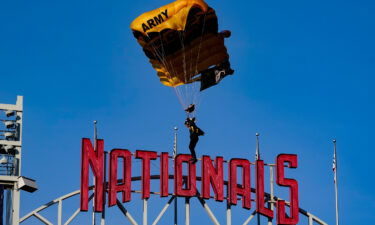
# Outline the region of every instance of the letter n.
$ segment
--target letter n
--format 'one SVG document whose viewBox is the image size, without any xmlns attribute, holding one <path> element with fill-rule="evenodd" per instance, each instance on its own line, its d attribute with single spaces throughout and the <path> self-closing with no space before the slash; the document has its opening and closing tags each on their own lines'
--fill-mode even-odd
<svg viewBox="0 0 375 225">
<path fill-rule="evenodd" d="M 216 167 L 216 168 L 213 166 L 211 158 L 208 156 L 203 156 L 202 159 L 202 179 L 201 183 L 202 187 L 202 198 L 209 199 L 210 197 L 210 184 L 211 184 L 215 194 L 215 200 L 218 201 L 223 201 L 224 197 L 224 188 L 223 167 L 223 157 L 217 157 L 215 161 Z"/>
<path fill-rule="evenodd" d="M 91 167 L 93 174 L 95 178 L 94 201 L 94 212 L 102 212 L 103 208 L 103 193 L 104 195 L 103 183 L 104 147 L 104 140 L 96 140 L 96 152 L 92 145 L 90 139 L 84 138 L 82 139 L 81 160 L 81 184 L 80 207 L 81 211 L 88 211 L 89 189 L 89 167 Z"/>
<path fill-rule="evenodd" d="M 277 162 L 277 172 L 276 183 L 281 186 L 289 187 L 290 191 L 290 217 L 287 216 L 285 210 L 285 200 L 277 200 L 277 223 L 280 225 L 293 225 L 298 224 L 299 220 L 298 185 L 297 181 L 293 179 L 289 179 L 285 178 L 284 170 L 284 166 L 285 162 L 289 162 L 289 168 L 297 168 L 297 155 L 287 154 L 281 154 L 277 156 L 276 164 Z"/>
<path fill-rule="evenodd" d="M 111 206 L 115 205 L 117 201 L 117 192 L 122 192 L 122 203 L 127 202 L 131 200 L 131 152 L 127 150 L 123 149 L 113 149 L 110 154 L 110 167 L 109 190 L 109 194 L 108 205 Z M 122 170 L 123 177 L 119 181 L 117 177 L 118 175 L 118 163 L 120 157 L 123 162 L 123 172 Z"/>
</svg>

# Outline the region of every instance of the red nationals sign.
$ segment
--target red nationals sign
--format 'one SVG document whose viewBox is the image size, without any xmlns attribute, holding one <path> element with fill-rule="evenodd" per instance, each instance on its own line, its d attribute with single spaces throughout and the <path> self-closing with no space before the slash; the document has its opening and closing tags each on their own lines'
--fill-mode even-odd
<svg viewBox="0 0 375 225">
<path fill-rule="evenodd" d="M 158 153 L 154 151 L 137 150 L 134 154 L 126 149 L 114 149 L 110 152 L 109 165 L 109 179 L 105 181 L 104 176 L 105 171 L 104 140 L 96 140 L 96 152 L 89 139 L 83 138 L 82 143 L 81 174 L 81 197 L 80 205 L 81 211 L 87 211 L 89 199 L 89 172 L 90 168 L 95 178 L 94 189 L 94 210 L 97 212 L 102 212 L 105 192 L 105 183 L 108 183 L 108 207 L 115 206 L 118 192 L 122 194 L 122 203 L 132 201 L 131 186 L 132 188 L 132 157 L 142 160 L 141 198 L 146 199 L 150 198 L 150 183 L 151 177 L 150 166 L 151 160 L 158 160 L 160 163 L 160 197 L 166 197 L 170 194 L 169 180 L 170 176 L 174 179 L 173 195 L 180 197 L 193 197 L 199 194 L 202 198 L 210 199 L 212 186 L 215 201 L 223 202 L 225 199 L 229 205 L 237 205 L 239 196 L 242 203 L 242 207 L 246 209 L 251 209 L 251 203 L 252 199 L 251 192 L 251 164 L 255 164 L 256 195 L 255 198 L 257 212 L 270 218 L 274 218 L 275 212 L 269 208 L 265 207 L 264 176 L 264 160 L 258 160 L 254 163 L 242 158 L 234 158 L 224 162 L 223 157 L 218 156 L 213 160 L 210 156 L 204 155 L 201 160 L 201 177 L 197 177 L 197 165 L 191 162 L 191 155 L 185 154 L 178 154 L 173 161 L 174 175 L 169 174 L 169 159 L 171 158 L 167 152 Z M 297 168 L 297 155 L 291 154 L 279 154 L 276 159 L 276 182 L 278 185 L 289 189 L 290 197 L 290 209 L 289 216 L 286 215 L 286 204 L 284 200 L 278 200 L 276 204 L 276 210 L 277 222 L 282 225 L 297 224 L 299 220 L 298 182 L 294 179 L 284 177 L 285 164 L 290 168 Z M 226 195 L 224 192 L 224 170 L 227 170 L 228 177 L 227 190 Z M 122 177 L 118 177 L 119 159 L 122 159 L 123 165 L 119 168 L 123 168 Z M 198 192 L 197 183 L 197 179 L 201 182 L 200 192 Z M 183 174 L 183 166 L 187 167 L 187 174 Z M 227 168 L 223 168 L 225 162 L 227 162 Z M 238 176 L 237 172 L 241 172 L 241 176 Z M 237 177 L 241 177 L 240 181 Z"/>
</svg>

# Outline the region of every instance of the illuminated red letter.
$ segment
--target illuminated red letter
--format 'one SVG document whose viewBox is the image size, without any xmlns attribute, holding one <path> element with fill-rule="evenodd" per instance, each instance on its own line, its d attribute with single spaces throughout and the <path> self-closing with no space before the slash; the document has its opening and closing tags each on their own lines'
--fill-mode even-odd
<svg viewBox="0 0 375 225">
<path fill-rule="evenodd" d="M 189 155 L 185 154 L 181 154 L 176 156 L 175 161 L 175 194 L 178 196 L 187 197 L 191 197 L 196 195 L 196 165 L 191 162 L 192 157 Z M 183 188 L 183 180 L 182 169 L 183 163 L 188 163 L 188 175 L 186 181 L 186 189 Z"/>
<path fill-rule="evenodd" d="M 155 152 L 149 151 L 145 151 L 137 150 L 136 153 L 136 158 L 138 159 L 142 159 L 142 199 L 148 199 L 150 196 L 150 160 L 153 160 L 157 158 L 157 153 Z"/>
<path fill-rule="evenodd" d="M 293 225 L 298 224 L 299 220 L 298 185 L 297 181 L 293 179 L 286 179 L 284 175 L 284 163 L 287 162 L 289 163 L 289 168 L 297 168 L 297 155 L 285 154 L 280 154 L 277 158 L 277 176 L 276 181 L 278 185 L 290 188 L 290 217 L 286 216 L 285 209 L 285 200 L 277 200 L 277 221 L 279 225 Z"/>
<path fill-rule="evenodd" d="M 229 178 L 230 182 L 229 187 L 229 203 L 233 205 L 237 205 L 237 195 L 243 196 L 242 197 L 242 207 L 246 209 L 250 209 L 251 207 L 251 194 L 250 167 L 250 163 L 248 160 L 244 159 L 232 159 L 230 160 L 229 171 Z M 241 187 L 238 187 L 237 180 L 237 167 L 241 167 L 242 169 L 242 183 Z"/>
<path fill-rule="evenodd" d="M 95 177 L 95 181 L 94 202 L 95 200 L 94 209 L 97 212 L 102 212 L 103 208 L 103 180 L 104 150 L 104 140 L 96 140 L 96 152 L 91 143 L 90 139 L 84 138 L 82 140 L 82 147 L 81 152 L 82 156 L 81 161 L 81 192 L 80 199 L 81 197 L 80 205 L 81 211 L 88 211 L 88 203 L 89 181 L 89 164 Z"/>
<path fill-rule="evenodd" d="M 202 187 L 202 198 L 209 199 L 210 197 L 210 184 L 211 184 L 215 194 L 215 200 L 219 201 L 223 201 L 224 197 L 224 188 L 223 167 L 223 157 L 217 157 L 215 161 L 216 166 L 216 170 L 214 166 L 213 166 L 211 158 L 208 156 L 203 156 L 202 159 L 202 179 L 201 183 Z"/>
<path fill-rule="evenodd" d="M 169 161 L 169 156 L 167 152 L 163 152 L 160 156 L 161 165 L 160 167 L 161 171 L 160 176 L 160 192 L 161 192 L 160 196 L 163 197 L 167 197 L 169 194 L 169 172 L 168 165 Z"/>
<path fill-rule="evenodd" d="M 115 205 L 117 200 L 117 192 L 122 192 L 122 202 L 127 202 L 131 200 L 131 152 L 127 150 L 121 149 L 113 149 L 110 154 L 110 168 L 109 191 L 109 198 L 108 205 L 111 206 Z M 117 178 L 118 172 L 118 161 L 119 157 L 123 159 L 123 176 L 119 184 Z"/>
<path fill-rule="evenodd" d="M 269 209 L 270 208 L 265 208 L 264 203 L 265 205 L 264 196 L 264 164 L 263 160 L 257 160 L 256 163 L 256 200 L 257 212 L 261 214 L 270 218 L 273 218 L 274 216 L 273 210 Z"/>
</svg>

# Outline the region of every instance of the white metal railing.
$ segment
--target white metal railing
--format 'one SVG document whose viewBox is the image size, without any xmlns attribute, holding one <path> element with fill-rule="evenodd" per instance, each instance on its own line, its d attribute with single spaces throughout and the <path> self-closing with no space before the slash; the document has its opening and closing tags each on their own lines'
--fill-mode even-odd
<svg viewBox="0 0 375 225">
<path fill-rule="evenodd" d="M 78 190 L 60 197 L 48 203 L 41 206 L 22 217 L 19 222 L 22 223 L 33 217 L 38 219 L 42 224 L 51 225 L 55 225 L 50 221 L 41 215 L 42 212 L 49 207 L 56 205 L 58 206 L 57 215 L 57 225 L 68 225 L 77 217 L 80 212 L 79 208 L 73 212 L 65 222 L 62 221 L 63 215 L 63 204 L 64 200 L 68 199 L 80 194 L 80 190 Z M 117 206 L 125 217 L 132 225 L 136 225 L 140 224 L 144 225 L 148 225 L 148 201 L 144 199 L 142 223 L 138 223 L 125 206 L 117 199 Z M 205 200 L 198 194 L 196 197 L 199 201 L 201 205 L 205 210 L 208 216 L 214 225 L 219 225 L 221 224 Z M 177 201 L 178 198 L 171 193 L 168 201 L 162 208 L 160 212 L 151 224 L 155 225 L 159 224 L 160 220 L 170 207 L 172 203 Z M 327 225 L 327 223 L 323 221 L 316 216 L 300 208 L 299 213 L 307 219 L 309 225 L 317 224 L 322 225 Z M 185 198 L 185 225 L 190 225 L 190 198 Z M 226 225 L 232 225 L 232 217 L 231 206 L 225 203 L 221 203 L 227 205 L 226 216 Z M 269 204 L 274 208 L 273 204 L 278 200 L 283 200 L 274 196 L 271 188 L 271 193 L 264 193 L 269 200 Z M 254 210 L 244 222 L 243 225 L 247 225 L 254 219 L 257 214 L 258 213 Z M 133 177 L 131 181 L 140 181 L 142 177 Z M 160 179 L 159 175 L 153 175 L 150 179 Z M 93 199 L 94 194 L 90 194 L 89 201 Z M 273 224 L 272 220 L 268 220 L 268 225 L 272 225 Z M 141 193 L 137 190 L 133 190 L 134 193 Z M 154 192 L 150 194 L 157 195 L 160 193 Z M 288 207 L 290 202 L 285 202 Z M 251 192 L 256 192 L 253 188 Z M 197 180 L 201 180 L 199 176 Z M 90 186 L 90 190 L 94 189 Z M 170 179 L 174 177 L 171 175 Z"/>
</svg>

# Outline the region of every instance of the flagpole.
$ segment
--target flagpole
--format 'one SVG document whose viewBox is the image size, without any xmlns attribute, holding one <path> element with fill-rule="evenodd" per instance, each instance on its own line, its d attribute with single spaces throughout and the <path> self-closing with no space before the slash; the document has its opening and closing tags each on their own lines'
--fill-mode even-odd
<svg viewBox="0 0 375 225">
<path fill-rule="evenodd" d="M 334 161 L 333 166 L 334 174 L 335 192 L 335 198 L 336 216 L 336 225 L 339 225 L 339 217 L 338 200 L 338 188 L 337 171 L 337 158 L 336 145 L 336 141 L 334 138 L 333 142 L 334 146 Z"/>
<path fill-rule="evenodd" d="M 260 134 L 258 133 L 256 133 L 256 149 L 255 160 L 260 160 L 260 151 L 259 142 L 259 138 Z"/>
<path fill-rule="evenodd" d="M 97 140 L 97 121 L 95 120 L 93 121 L 94 127 L 94 151 L 97 152 L 97 148 L 96 144 Z M 93 198 L 92 219 L 92 225 L 95 225 L 96 224 L 96 220 L 95 205 L 95 201 Z M 93 178 L 93 182 L 95 185 L 95 175 Z M 95 187 L 93 190 L 93 195 L 95 191 Z"/>
<path fill-rule="evenodd" d="M 178 126 L 174 127 L 174 135 L 173 152 L 173 165 L 175 165 L 175 159 L 178 153 L 177 152 L 177 138 Z M 178 200 L 177 196 L 175 196 L 174 203 L 174 225 L 177 225 L 178 223 Z"/>
<path fill-rule="evenodd" d="M 258 160 L 260 160 L 260 151 L 259 142 L 259 138 L 260 134 L 258 133 L 256 133 L 256 151 L 255 158 L 256 162 Z M 257 225 L 260 225 L 260 215 L 258 211 L 257 214 Z"/>
</svg>

